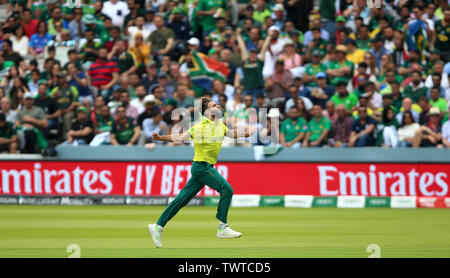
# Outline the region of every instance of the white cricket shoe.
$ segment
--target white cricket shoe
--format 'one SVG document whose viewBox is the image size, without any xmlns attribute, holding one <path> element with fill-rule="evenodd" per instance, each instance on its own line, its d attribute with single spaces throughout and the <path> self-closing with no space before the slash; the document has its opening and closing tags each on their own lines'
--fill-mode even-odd
<svg viewBox="0 0 450 278">
<path fill-rule="evenodd" d="M 227 226 L 228 227 L 226 227 L 222 229 L 218 229 L 217 233 L 217 237 L 219 238 L 228 239 L 237 238 L 241 237 L 241 233 L 233 230 Z"/>
<path fill-rule="evenodd" d="M 150 224 L 149 223 L 148 228 L 150 232 L 154 243 L 157 248 L 162 248 L 161 240 L 162 238 L 162 231 L 159 231 L 157 227 L 157 224 Z"/>
</svg>

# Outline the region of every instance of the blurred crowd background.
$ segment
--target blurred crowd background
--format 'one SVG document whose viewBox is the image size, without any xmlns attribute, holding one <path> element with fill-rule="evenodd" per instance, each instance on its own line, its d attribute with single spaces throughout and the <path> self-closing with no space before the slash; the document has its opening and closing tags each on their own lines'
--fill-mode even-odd
<svg viewBox="0 0 450 278">
<path fill-rule="evenodd" d="M 0 150 L 9 153 L 38 153 L 55 156 L 54 146 L 61 144 L 82 145 L 143 145 L 151 149 L 157 144 L 150 139 L 154 130 L 163 135 L 185 130 L 180 123 L 196 113 L 193 102 L 201 97 L 208 97 L 222 107 L 226 123 L 230 128 L 239 123 L 259 126 L 254 139 L 242 142 L 225 141 L 225 146 L 249 146 L 274 144 L 260 139 L 268 135 L 275 136 L 283 148 L 324 147 L 450 147 L 450 86 L 450 12 L 448 0 L 407 1 L 403 0 L 231 0 L 138 0 L 118 1 L 9 0 L 0 4 Z M 250 111 L 266 112 L 267 123 L 263 124 Z M 271 135 L 271 125 L 277 125 L 279 132 Z M 172 113 L 178 108 L 185 108 L 183 113 Z"/>
</svg>

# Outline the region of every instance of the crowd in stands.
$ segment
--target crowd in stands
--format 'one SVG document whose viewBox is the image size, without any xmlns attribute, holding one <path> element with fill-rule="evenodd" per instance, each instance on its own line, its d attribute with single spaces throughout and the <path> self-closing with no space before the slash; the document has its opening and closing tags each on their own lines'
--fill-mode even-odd
<svg viewBox="0 0 450 278">
<path fill-rule="evenodd" d="M 370 1 L 381 6 L 370 6 L 364 1 L 342 0 L 111 0 L 8 0 L 5 19 L 0 24 L 0 147 L 3 152 L 53 154 L 55 145 L 143 145 L 153 149 L 152 133 L 169 134 L 183 131 L 179 124 L 186 116 L 195 114 L 194 101 L 207 96 L 222 107 L 227 124 L 232 125 L 239 121 L 251 123 L 250 107 L 258 111 L 266 107 L 269 117 L 279 117 L 279 143 L 286 148 L 325 147 L 427 147 L 450 148 L 450 8 L 447 0 L 394 0 Z M 258 140 L 253 143 L 225 143 L 229 145 L 265 145 Z M 222 74 L 211 72 L 211 64 L 218 66 Z M 185 114 L 171 115 L 178 108 L 185 108 Z M 200 73 L 208 77 L 203 80 L 198 79 Z"/>
</svg>

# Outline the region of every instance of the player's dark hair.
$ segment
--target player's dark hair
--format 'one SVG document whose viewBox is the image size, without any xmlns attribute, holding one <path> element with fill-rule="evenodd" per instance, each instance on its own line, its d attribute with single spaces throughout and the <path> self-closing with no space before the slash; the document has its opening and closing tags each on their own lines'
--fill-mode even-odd
<svg viewBox="0 0 450 278">
<path fill-rule="evenodd" d="M 210 101 L 208 98 L 204 97 L 202 97 L 201 100 L 201 114 L 202 114 L 208 109 L 208 105 Z"/>
</svg>

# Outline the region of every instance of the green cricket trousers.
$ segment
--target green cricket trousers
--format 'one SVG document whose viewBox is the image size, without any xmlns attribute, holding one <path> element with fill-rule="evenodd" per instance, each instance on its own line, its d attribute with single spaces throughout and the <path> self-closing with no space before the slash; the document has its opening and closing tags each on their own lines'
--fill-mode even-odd
<svg viewBox="0 0 450 278">
<path fill-rule="evenodd" d="M 183 207 L 188 204 L 191 199 L 206 185 L 214 189 L 220 193 L 220 198 L 216 218 L 222 222 L 227 224 L 227 216 L 233 194 L 233 190 L 230 184 L 219 173 L 212 165 L 206 162 L 200 162 L 194 161 L 191 168 L 191 177 L 188 181 L 185 186 L 176 197 L 168 206 L 159 218 L 157 224 L 164 227 L 169 220 Z"/>
</svg>

